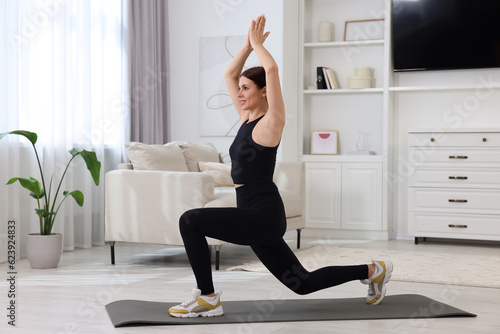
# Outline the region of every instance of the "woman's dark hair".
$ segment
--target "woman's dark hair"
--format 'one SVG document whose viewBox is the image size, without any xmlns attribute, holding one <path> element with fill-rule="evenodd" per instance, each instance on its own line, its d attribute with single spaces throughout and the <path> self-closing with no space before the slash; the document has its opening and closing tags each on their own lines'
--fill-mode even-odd
<svg viewBox="0 0 500 334">
<path fill-rule="evenodd" d="M 266 85 L 266 74 L 264 68 L 261 66 L 258 66 L 247 69 L 239 77 L 243 76 L 253 81 L 259 88 L 260 89 L 264 88 Z"/>
</svg>

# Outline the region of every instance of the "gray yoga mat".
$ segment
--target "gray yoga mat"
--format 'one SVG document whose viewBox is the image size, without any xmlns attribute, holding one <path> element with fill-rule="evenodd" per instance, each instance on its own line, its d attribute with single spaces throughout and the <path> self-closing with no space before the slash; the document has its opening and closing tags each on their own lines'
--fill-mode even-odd
<svg viewBox="0 0 500 334">
<path fill-rule="evenodd" d="M 125 300 L 115 301 L 105 306 L 112 323 L 115 327 L 128 326 L 161 325 L 182 325 L 234 323 L 275 322 L 346 320 L 391 319 L 422 318 L 457 317 L 475 317 L 476 315 L 464 311 L 421 295 L 409 294 L 386 296 L 381 304 L 373 306 L 365 304 L 365 298 L 315 299 L 232 301 L 223 301 L 224 315 L 219 317 L 175 318 L 168 314 L 168 308 L 179 303 L 167 302 L 154 302 L 135 300 Z"/>
</svg>

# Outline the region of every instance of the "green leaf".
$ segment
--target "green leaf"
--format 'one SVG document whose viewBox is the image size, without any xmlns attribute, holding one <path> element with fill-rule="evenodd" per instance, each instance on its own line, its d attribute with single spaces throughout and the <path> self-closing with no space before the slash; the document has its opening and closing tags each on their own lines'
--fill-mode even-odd
<svg viewBox="0 0 500 334">
<path fill-rule="evenodd" d="M 84 160 L 89 171 L 96 185 L 99 185 L 100 173 L 101 164 L 97 158 L 96 153 L 92 151 L 88 151 L 84 150 L 78 152 L 74 149 L 71 149 L 69 152 L 73 157 L 77 155 L 81 155 Z"/>
<path fill-rule="evenodd" d="M 14 134 L 23 136 L 29 140 L 34 146 L 37 141 L 37 135 L 36 133 L 24 130 L 17 130 L 15 131 L 3 133 L 0 134 L 0 140 L 5 136 L 9 134 Z"/>
<path fill-rule="evenodd" d="M 51 215 L 55 215 L 55 213 L 53 212 L 49 212 L 48 210 L 44 209 L 35 209 L 36 213 L 41 217 L 47 217 Z"/>
<path fill-rule="evenodd" d="M 31 192 L 35 194 L 36 198 L 40 198 L 44 195 L 40 182 L 32 177 L 14 177 L 7 182 L 7 185 L 14 183 L 18 180 L 22 186 L 23 187 Z"/>
<path fill-rule="evenodd" d="M 40 199 L 44 197 L 45 195 L 45 191 L 42 189 L 41 188 L 42 193 L 38 196 L 36 193 L 32 192 L 30 192 L 30 196 L 36 199 Z"/>
<path fill-rule="evenodd" d="M 78 190 L 76 190 L 69 193 L 67 192 L 69 191 L 64 191 L 63 194 L 65 197 L 69 196 L 69 195 L 73 197 L 79 206 L 82 207 L 84 203 L 84 196 L 82 192 Z"/>
</svg>

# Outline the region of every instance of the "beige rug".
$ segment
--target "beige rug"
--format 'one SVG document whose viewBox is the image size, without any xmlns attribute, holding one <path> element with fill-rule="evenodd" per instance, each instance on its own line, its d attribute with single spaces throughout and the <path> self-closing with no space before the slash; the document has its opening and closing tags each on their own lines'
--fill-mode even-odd
<svg viewBox="0 0 500 334">
<path fill-rule="evenodd" d="M 391 280 L 398 281 L 456 285 L 496 288 L 500 288 L 500 256 L 483 256 L 420 252 L 407 252 L 387 250 L 373 250 L 350 248 L 344 248 L 326 245 L 315 245 L 308 248 L 299 250 L 295 252 L 298 258 L 305 268 L 310 271 L 322 267 L 332 265 L 347 265 L 369 263 L 372 259 L 391 260 L 395 266 Z M 259 272 L 268 272 L 261 262 L 257 261 L 226 269 L 231 272 L 237 270 Z"/>
</svg>

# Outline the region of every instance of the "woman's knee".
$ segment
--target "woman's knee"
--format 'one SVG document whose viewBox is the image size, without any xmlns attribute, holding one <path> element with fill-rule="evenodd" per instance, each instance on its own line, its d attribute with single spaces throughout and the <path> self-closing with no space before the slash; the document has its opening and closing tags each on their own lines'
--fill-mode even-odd
<svg viewBox="0 0 500 334">
<path fill-rule="evenodd" d="M 293 265 L 292 268 L 284 272 L 281 276 L 280 281 L 291 290 L 297 294 L 301 295 L 305 295 L 311 293 L 310 285 L 309 280 L 310 273 L 301 266 L 299 265 Z"/>
<path fill-rule="evenodd" d="M 197 221 L 196 217 L 200 214 L 200 210 L 198 209 L 192 209 L 187 211 L 182 214 L 179 220 L 179 226 L 181 233 L 187 229 L 193 228 Z"/>
</svg>

